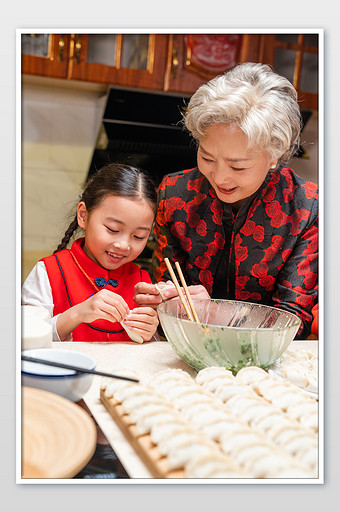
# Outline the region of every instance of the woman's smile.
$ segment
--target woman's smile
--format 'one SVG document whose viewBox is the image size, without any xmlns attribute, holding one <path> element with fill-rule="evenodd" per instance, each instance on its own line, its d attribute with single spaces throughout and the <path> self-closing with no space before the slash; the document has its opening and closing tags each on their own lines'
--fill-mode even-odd
<svg viewBox="0 0 340 512">
<path fill-rule="evenodd" d="M 228 188 L 224 187 L 217 186 L 217 189 L 223 194 L 229 195 L 235 192 L 237 188 L 237 187 Z"/>
<path fill-rule="evenodd" d="M 198 167 L 200 171 L 210 182 L 220 200 L 232 204 L 243 201 L 258 190 L 265 179 L 271 166 L 277 163 L 263 150 L 253 151 L 247 150 L 247 137 L 241 129 L 232 125 L 220 124 L 216 124 L 209 127 L 200 141 L 197 155 Z"/>
</svg>

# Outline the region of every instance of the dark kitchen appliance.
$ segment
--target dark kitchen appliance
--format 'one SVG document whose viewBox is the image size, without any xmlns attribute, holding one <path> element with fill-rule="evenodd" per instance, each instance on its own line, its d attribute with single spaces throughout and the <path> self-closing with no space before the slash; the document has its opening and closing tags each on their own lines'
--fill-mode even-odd
<svg viewBox="0 0 340 512">
<path fill-rule="evenodd" d="M 89 177 L 102 166 L 112 162 L 124 163 L 136 166 L 148 171 L 158 185 L 165 174 L 196 166 L 196 146 L 182 124 L 182 113 L 189 101 L 189 97 L 178 96 L 130 90 L 110 88 L 101 126 L 89 171 Z"/>
</svg>

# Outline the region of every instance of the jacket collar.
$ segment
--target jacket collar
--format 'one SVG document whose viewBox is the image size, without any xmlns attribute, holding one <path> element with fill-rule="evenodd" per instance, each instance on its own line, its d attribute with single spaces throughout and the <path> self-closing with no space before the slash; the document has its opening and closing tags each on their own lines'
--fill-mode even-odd
<svg viewBox="0 0 340 512">
<path fill-rule="evenodd" d="M 74 255 L 77 261 L 82 268 L 90 277 L 94 279 L 98 277 L 104 277 L 106 280 L 110 278 L 113 279 L 117 279 L 122 275 L 124 265 L 115 270 L 108 270 L 102 267 L 89 258 L 83 249 L 85 238 L 77 238 L 73 243 L 70 250 Z"/>
</svg>

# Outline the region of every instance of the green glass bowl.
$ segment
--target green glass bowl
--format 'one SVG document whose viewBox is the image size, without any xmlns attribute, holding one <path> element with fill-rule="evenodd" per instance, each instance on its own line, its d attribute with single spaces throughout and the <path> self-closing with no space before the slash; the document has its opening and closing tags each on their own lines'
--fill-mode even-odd
<svg viewBox="0 0 340 512">
<path fill-rule="evenodd" d="M 294 338 L 302 321 L 295 315 L 278 308 L 241 301 L 216 299 L 192 299 L 200 322 L 190 322 L 179 297 L 161 303 L 157 309 L 161 325 L 168 341 L 179 357 L 198 371 L 209 366 L 219 366 L 229 369 L 235 373 L 242 368 L 248 366 L 255 366 L 266 368 L 278 360 Z"/>
</svg>

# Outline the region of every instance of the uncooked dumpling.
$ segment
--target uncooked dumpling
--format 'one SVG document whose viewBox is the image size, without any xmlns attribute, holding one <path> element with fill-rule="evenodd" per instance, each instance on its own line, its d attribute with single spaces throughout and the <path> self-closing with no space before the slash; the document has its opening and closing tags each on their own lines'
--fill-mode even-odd
<svg viewBox="0 0 340 512">
<path fill-rule="evenodd" d="M 144 340 L 143 340 L 142 336 L 138 334 L 131 329 L 125 325 L 124 321 L 122 321 L 121 324 L 132 341 L 142 344 Z"/>
</svg>

